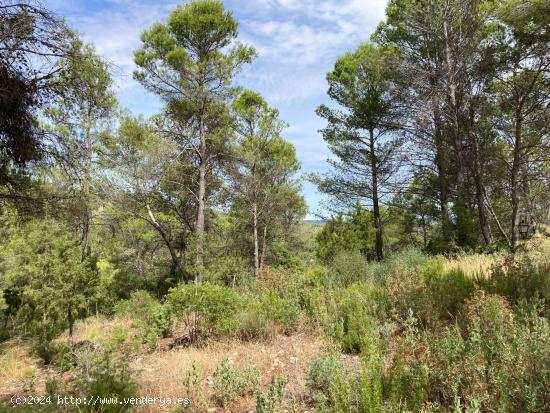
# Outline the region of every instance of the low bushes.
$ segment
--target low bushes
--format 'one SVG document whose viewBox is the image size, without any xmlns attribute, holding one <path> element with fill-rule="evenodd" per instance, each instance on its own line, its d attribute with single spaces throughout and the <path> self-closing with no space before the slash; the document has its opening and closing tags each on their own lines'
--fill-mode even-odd
<svg viewBox="0 0 550 413">
<path fill-rule="evenodd" d="M 430 373 L 430 381 L 428 387 L 431 398 L 439 401 L 443 404 L 459 404 L 464 407 L 479 405 L 482 411 L 531 412 L 548 411 L 550 406 L 550 325 L 547 320 L 533 312 L 526 318 L 519 320 L 506 299 L 502 297 L 479 292 L 467 303 L 461 329 L 457 326 L 447 328 L 440 336 L 428 340 L 430 351 L 425 354 L 427 367 Z"/>
<path fill-rule="evenodd" d="M 84 351 L 79 353 L 77 366 L 75 367 L 76 374 L 73 379 L 73 388 L 76 395 L 92 400 L 96 398 L 111 399 L 115 398 L 120 401 L 132 397 L 136 396 L 137 388 L 137 384 L 134 379 L 136 372 L 131 369 L 124 355 L 113 353 L 106 349 L 99 349 L 91 351 Z M 95 404 L 90 403 L 79 407 L 81 411 L 90 412 L 105 412 L 105 413 L 126 411 L 130 409 L 130 405 L 115 403 L 112 404 L 103 402 Z"/>
<path fill-rule="evenodd" d="M 257 392 L 256 413 L 284 413 L 284 389 L 286 384 L 285 381 L 280 378 L 273 376 L 270 382 L 269 388 L 267 393 Z"/>
<path fill-rule="evenodd" d="M 429 406 L 441 406 L 434 411 L 457 411 L 541 412 L 550 410 L 550 322 L 540 315 L 540 306 L 526 304 L 518 316 L 504 297 L 478 292 L 465 305 L 459 322 L 434 332 L 417 329 L 418 321 L 412 317 L 406 323 L 406 330 L 394 338 L 389 346 L 375 330 L 363 343 L 360 366 L 345 367 L 340 358 L 333 355 L 315 359 L 312 363 L 306 379 L 312 400 L 318 412 L 343 411 L 377 412 L 404 411 L 428 411 Z"/>
<path fill-rule="evenodd" d="M 273 336 L 274 329 L 273 322 L 264 312 L 259 301 L 251 301 L 247 307 L 238 314 L 237 318 L 239 326 L 238 329 L 238 334 L 241 339 L 246 340 L 266 340 Z"/>
<path fill-rule="evenodd" d="M 223 407 L 230 402 L 249 393 L 254 392 L 259 383 L 260 375 L 258 369 L 250 368 L 238 369 L 231 366 L 228 359 L 224 359 L 217 367 L 213 376 L 213 387 L 216 392 L 216 398 Z"/>
<path fill-rule="evenodd" d="M 505 259 L 503 265 L 493 267 L 489 277 L 485 278 L 481 277 L 476 281 L 483 289 L 491 293 L 503 295 L 513 304 L 517 304 L 522 300 L 530 300 L 534 298 L 544 299 L 548 303 L 550 303 L 550 261 L 547 256 L 546 261 L 539 258 L 533 261 L 529 256 L 525 256 L 518 259 L 510 256 Z"/>
<path fill-rule="evenodd" d="M 539 256 L 536 264 L 525 255 L 507 259 L 502 266 L 495 267 L 484 277 L 470 278 L 459 267 L 445 272 L 441 258 L 424 256 L 415 251 L 407 251 L 390 258 L 384 263 L 369 264 L 366 281 L 328 290 L 313 285 L 307 295 L 310 315 L 319 314 L 324 329 L 343 351 L 360 354 L 361 364 L 352 366 L 333 355 L 314 360 L 306 378 L 312 401 L 318 412 L 348 411 L 369 412 L 451 412 L 497 411 L 502 412 L 529 412 L 550 411 L 550 322 L 548 318 L 549 265 Z"/>
<path fill-rule="evenodd" d="M 213 334 L 235 334 L 238 328 L 238 323 L 237 314 L 242 309 L 243 305 L 241 297 L 234 289 L 206 283 L 200 285 L 192 284 L 182 284 L 170 290 L 163 305 L 163 318 L 174 320 L 185 315 L 189 316 L 191 312 L 199 317 L 190 317 L 194 325 L 190 327 L 201 331 L 206 335 Z"/>
<path fill-rule="evenodd" d="M 139 290 L 132 293 L 129 299 L 124 301 L 119 302 L 115 308 L 115 315 L 119 317 L 131 320 L 135 331 L 138 344 L 148 347 L 153 347 L 157 342 L 159 337 L 165 335 L 170 329 L 169 321 L 164 317 L 161 303 L 148 292 Z"/>
<path fill-rule="evenodd" d="M 325 283 L 332 286 L 345 286 L 365 280 L 369 269 L 369 265 L 363 255 L 358 251 L 342 251 L 335 255 L 331 262 L 328 273 L 326 277 Z"/>
<path fill-rule="evenodd" d="M 364 283 L 356 284 L 342 290 L 333 290 L 327 300 L 327 304 L 328 322 L 325 329 L 330 337 L 340 344 L 341 348 L 344 352 L 354 353 L 358 353 L 362 350 L 366 339 L 377 329 L 378 323 L 378 318 L 382 318 L 386 311 L 386 298 L 383 291 L 378 287 Z"/>
</svg>

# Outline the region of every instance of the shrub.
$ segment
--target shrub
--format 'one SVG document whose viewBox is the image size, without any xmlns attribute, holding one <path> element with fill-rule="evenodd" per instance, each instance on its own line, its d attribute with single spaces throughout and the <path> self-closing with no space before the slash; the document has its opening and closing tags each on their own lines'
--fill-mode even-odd
<svg viewBox="0 0 550 413">
<path fill-rule="evenodd" d="M 325 287 L 317 286 L 315 287 L 311 287 L 304 289 L 301 300 L 303 310 L 309 321 L 317 327 L 322 327 L 328 325 L 329 321 L 327 303 L 333 290 L 327 290 Z"/>
<path fill-rule="evenodd" d="M 430 338 L 426 343 L 429 347 L 429 351 L 425 353 L 427 366 L 430 373 L 428 387 L 430 399 L 447 406 L 457 405 L 460 409 L 478 405 L 481 411 L 537 412 L 549 410 L 550 405 L 550 326 L 548 320 L 538 315 L 536 310 L 523 310 L 523 320 L 518 320 L 507 300 L 503 297 L 477 292 L 473 299 L 467 302 L 461 328 L 448 328 L 439 336 Z"/>
<path fill-rule="evenodd" d="M 429 257 L 416 250 L 407 250 L 390 257 L 388 262 L 380 265 L 376 270 L 378 274 L 376 278 L 383 279 L 388 295 L 393 315 L 400 322 L 407 318 L 410 310 L 419 320 L 422 327 L 435 329 L 440 328 L 446 320 L 455 318 L 466 299 L 470 298 L 475 288 L 475 283 L 460 270 L 456 269 L 446 272 L 444 266 L 444 260 L 440 257 Z"/>
<path fill-rule="evenodd" d="M 48 363 L 53 355 L 52 340 L 66 328 L 71 330 L 78 317 L 86 314 L 91 304 L 91 299 L 97 288 L 97 275 L 92 260 L 82 260 L 81 250 L 72 233 L 66 228 L 52 221 L 33 221 L 21 227 L 20 232 L 13 235 L 2 251 L 2 276 L 0 282 L 0 287 L 11 295 L 8 303 L 1 303 L 5 310 L 15 316 L 10 318 L 14 325 L 23 334 L 35 339 L 37 353 Z"/>
<path fill-rule="evenodd" d="M 276 323 L 282 333 L 289 334 L 293 332 L 297 329 L 299 323 L 301 310 L 299 303 L 296 296 L 290 295 L 286 297 L 280 295 L 274 290 L 268 290 L 261 295 L 260 302 L 260 310 L 264 317 Z"/>
<path fill-rule="evenodd" d="M 343 286 L 347 286 L 353 283 L 363 281 L 366 279 L 369 267 L 365 258 L 359 251 L 342 251 L 335 255 L 330 265 L 327 279 L 328 285 Z"/>
<path fill-rule="evenodd" d="M 163 312 L 167 318 L 174 320 L 183 314 L 192 312 L 199 315 L 199 318 L 193 317 L 193 320 L 199 320 L 200 325 L 191 327 L 205 330 L 204 333 L 233 334 L 237 331 L 238 325 L 237 314 L 242 307 L 242 300 L 239 294 L 233 289 L 207 283 L 198 285 L 194 284 L 183 284 L 170 290 L 163 305 Z"/>
<path fill-rule="evenodd" d="M 139 290 L 132 293 L 129 299 L 118 303 L 115 307 L 115 315 L 130 319 L 134 325 L 139 343 L 149 346 L 154 346 L 157 342 L 159 337 L 166 334 L 170 328 L 169 322 L 163 314 L 160 302 L 154 298 L 151 294 L 145 291 Z"/>
<path fill-rule="evenodd" d="M 191 370 L 186 371 L 183 378 L 183 383 L 185 390 L 184 397 L 189 398 L 189 404 L 185 409 L 191 412 L 204 412 L 207 408 L 207 402 L 202 392 L 202 383 L 199 371 L 194 361 L 193 362 Z"/>
<path fill-rule="evenodd" d="M 344 368 L 340 360 L 337 355 L 327 355 L 314 358 L 311 363 L 306 376 L 306 384 L 310 394 L 314 398 L 320 393 L 324 394 L 325 396 L 330 394 L 331 388 L 338 375 L 340 375 L 344 372 Z"/>
<path fill-rule="evenodd" d="M 133 378 L 136 374 L 130 367 L 124 356 L 118 357 L 109 351 L 103 350 L 87 351 L 79 353 L 74 384 L 76 393 L 89 399 L 96 398 L 118 398 L 118 400 L 135 396 L 137 389 L 137 385 Z M 130 405 L 119 404 L 97 403 L 97 405 L 88 404 L 81 407 L 83 411 L 120 412 L 130 409 Z"/>
<path fill-rule="evenodd" d="M 259 372 L 257 369 L 247 368 L 240 370 L 233 368 L 229 363 L 229 359 L 224 359 L 217 367 L 213 377 L 213 387 L 216 392 L 216 396 L 221 405 L 224 406 L 228 403 L 236 399 L 254 391 L 259 383 Z"/>
<path fill-rule="evenodd" d="M 414 248 L 410 248 L 395 253 L 389 256 L 385 261 L 378 263 L 372 263 L 369 269 L 369 276 L 375 279 L 383 282 L 394 277 L 399 276 L 401 272 L 416 274 L 423 277 L 427 272 L 434 271 L 440 271 L 441 269 L 438 259 L 429 256 Z"/>
<path fill-rule="evenodd" d="M 325 413 L 336 411 L 341 412 L 355 411 L 360 412 L 377 412 L 382 411 L 382 384 L 383 374 L 382 363 L 383 359 L 380 344 L 377 337 L 369 337 L 364 344 L 363 358 L 360 368 L 345 368 L 340 360 L 335 356 L 327 356 L 314 359 L 307 374 L 306 382 L 317 411 Z"/>
<path fill-rule="evenodd" d="M 432 308 L 430 313 L 423 312 L 424 321 L 428 322 L 430 315 L 435 313 L 439 319 L 451 319 L 455 318 L 467 299 L 470 299 L 475 289 L 475 283 L 473 279 L 468 277 L 459 269 L 455 269 L 445 273 L 432 273 L 426 278 L 427 289 L 425 290 L 429 295 L 429 302 Z M 429 307 L 425 310 L 430 311 Z"/>
<path fill-rule="evenodd" d="M 270 384 L 269 389 L 266 395 L 260 392 L 257 393 L 256 413 L 283 413 L 284 389 L 286 383 L 281 379 L 276 377 L 272 377 Z"/>
<path fill-rule="evenodd" d="M 380 280 L 384 285 L 387 292 L 392 313 L 397 320 L 405 320 L 411 310 L 415 314 L 422 319 L 430 317 L 433 310 L 427 288 L 425 278 L 425 274 L 431 266 L 428 257 L 416 250 L 407 250 L 389 257 L 387 261 L 379 265 L 372 277 Z"/>
<path fill-rule="evenodd" d="M 343 351 L 351 353 L 359 353 L 363 348 L 364 343 L 369 334 L 378 329 L 378 320 L 386 311 L 387 304 L 384 292 L 377 286 L 362 283 L 360 284 L 355 284 L 341 291 L 334 291 L 328 304 L 328 325 L 326 326 L 329 336 L 336 340 L 340 345 Z"/>
<path fill-rule="evenodd" d="M 251 301 L 245 309 L 239 313 L 237 317 L 239 325 L 238 332 L 240 338 L 246 340 L 266 340 L 272 336 L 273 330 L 272 322 L 262 309 L 259 301 Z"/>
<path fill-rule="evenodd" d="M 513 304 L 517 304 L 522 299 L 542 298 L 548 303 L 550 303 L 550 263 L 534 262 L 528 256 L 520 258 L 516 258 L 510 256 L 505 259 L 503 266 L 494 266 L 488 279 L 480 278 L 476 281 L 481 287 L 489 293 L 503 295 Z"/>
</svg>

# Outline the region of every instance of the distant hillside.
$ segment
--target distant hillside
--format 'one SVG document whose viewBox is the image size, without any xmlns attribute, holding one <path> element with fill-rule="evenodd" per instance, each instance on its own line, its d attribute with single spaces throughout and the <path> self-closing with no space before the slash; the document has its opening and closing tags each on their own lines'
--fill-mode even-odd
<svg viewBox="0 0 550 413">
<path fill-rule="evenodd" d="M 306 223 L 308 223 L 314 225 L 318 225 L 320 226 L 325 224 L 326 222 L 325 220 L 319 219 L 307 219 L 303 221 Z"/>
</svg>

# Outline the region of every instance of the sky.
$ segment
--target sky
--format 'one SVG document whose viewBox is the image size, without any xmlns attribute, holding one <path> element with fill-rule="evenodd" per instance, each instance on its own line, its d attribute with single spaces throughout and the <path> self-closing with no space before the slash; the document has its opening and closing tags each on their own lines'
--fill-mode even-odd
<svg viewBox="0 0 550 413">
<path fill-rule="evenodd" d="M 319 104 L 331 104 L 326 95 L 327 87 L 325 76 L 333 67 L 336 58 L 368 39 L 384 16 L 385 0 L 224 0 L 225 6 L 232 11 L 239 23 L 239 41 L 254 46 L 259 56 L 238 75 L 235 83 L 261 93 L 271 106 L 279 109 L 281 118 L 289 125 L 282 135 L 295 145 L 297 154 L 302 166 L 301 175 L 313 172 L 323 173 L 328 170 L 327 159 L 331 154 L 318 131 L 324 127 L 325 121 L 314 113 Z M 172 9 L 183 1 L 125 0 L 45 0 L 46 7 L 68 21 L 69 25 L 78 31 L 86 41 L 94 44 L 98 53 L 113 65 L 118 97 L 121 105 L 136 115 L 150 116 L 161 111 L 162 103 L 131 77 L 134 69 L 133 51 L 140 46 L 139 34 L 157 21 L 164 21 Z M 311 183 L 303 182 L 302 192 L 307 201 L 309 212 L 307 218 L 312 218 L 317 214 L 326 215 L 323 205 L 327 200 Z"/>
</svg>

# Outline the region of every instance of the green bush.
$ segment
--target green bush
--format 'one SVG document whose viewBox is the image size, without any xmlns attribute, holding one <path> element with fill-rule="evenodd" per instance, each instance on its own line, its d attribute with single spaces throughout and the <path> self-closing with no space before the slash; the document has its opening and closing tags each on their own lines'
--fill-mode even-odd
<svg viewBox="0 0 550 413">
<path fill-rule="evenodd" d="M 242 309 L 243 303 L 241 297 L 236 291 L 231 288 L 206 283 L 198 285 L 196 284 L 182 284 L 170 290 L 163 305 L 163 312 L 166 318 L 172 319 L 176 319 L 183 314 L 191 312 L 198 314 L 201 318 L 202 322 L 201 328 L 204 329 L 206 334 L 212 333 L 219 334 L 234 334 L 237 332 L 239 323 L 237 317 L 238 312 Z"/>
<path fill-rule="evenodd" d="M 307 374 L 306 381 L 311 397 L 314 402 L 316 411 L 324 413 L 335 412 L 381 412 L 383 403 L 383 373 L 382 364 L 383 360 L 380 343 L 375 335 L 365 339 L 361 365 L 347 368 L 342 363 L 338 357 L 331 355 L 314 359 Z"/>
<path fill-rule="evenodd" d="M 237 369 L 231 366 L 228 359 L 224 359 L 217 367 L 213 376 L 213 387 L 216 392 L 216 397 L 219 402 L 223 406 L 236 399 L 254 391 L 259 383 L 260 376 L 258 369 L 246 368 L 242 370 Z"/>
<path fill-rule="evenodd" d="M 184 397 L 189 398 L 189 403 L 185 410 L 191 412 L 201 413 L 206 411 L 208 404 L 205 396 L 203 393 L 203 388 L 200 373 L 194 361 L 193 361 L 191 370 L 187 370 L 185 373 L 182 381 L 185 389 Z"/>
<path fill-rule="evenodd" d="M 72 232 L 67 228 L 53 221 L 30 221 L 18 229 L 2 249 L 2 277 L 0 277 L 0 290 L 9 291 L 10 301 L 0 303 L 4 310 L 13 315 L 9 318 L 12 329 L 33 339 L 38 354 L 48 363 L 53 356 L 52 340 L 64 330 L 71 329 L 78 318 L 89 313 L 98 284 L 96 269 L 92 259 L 82 260 L 81 250 Z"/>
<path fill-rule="evenodd" d="M 468 409 L 477 404 L 482 411 L 527 412 L 549 411 L 550 405 L 550 325 L 547 319 L 540 316 L 538 310 L 524 310 L 521 321 L 514 313 L 510 305 L 505 298 L 479 292 L 466 304 L 462 327 L 447 328 L 442 334 L 428 339 L 425 344 L 430 349 L 424 353 L 425 361 L 429 374 L 428 393 L 430 400 L 436 401 L 445 406 L 457 406 Z"/>
<path fill-rule="evenodd" d="M 273 329 L 273 323 L 263 310 L 259 301 L 255 300 L 250 302 L 244 310 L 239 313 L 237 317 L 239 325 L 238 330 L 238 334 L 241 339 L 248 340 L 266 340 L 272 337 Z"/>
<path fill-rule="evenodd" d="M 306 384 L 311 396 L 314 398 L 320 393 L 324 394 L 325 396 L 329 395 L 332 387 L 335 382 L 337 377 L 344 373 L 344 368 L 338 356 L 331 354 L 314 358 L 309 367 L 306 377 Z"/>
<path fill-rule="evenodd" d="M 364 256 L 359 251 L 342 251 L 335 255 L 330 265 L 326 282 L 330 285 L 337 286 L 347 286 L 353 283 L 363 281 L 366 279 L 369 267 L 369 266 Z"/>
<path fill-rule="evenodd" d="M 363 346 L 368 335 L 378 330 L 378 320 L 381 319 L 386 312 L 387 306 L 387 301 L 384 292 L 377 286 L 371 284 L 362 283 L 352 285 L 343 290 L 334 290 L 328 299 L 327 309 L 328 317 L 328 324 L 325 326 L 329 336 L 339 343 L 343 352 L 358 353 L 363 350 Z"/>
<path fill-rule="evenodd" d="M 475 283 L 473 279 L 467 276 L 460 270 L 453 270 L 446 273 L 435 273 L 435 275 L 430 274 L 426 280 L 427 287 L 425 291 L 429 296 L 429 302 L 433 308 L 426 308 L 427 312 L 422 313 L 425 321 L 429 320 L 431 315 L 435 314 L 438 318 L 443 320 L 456 318 L 467 299 L 470 299 L 475 289 Z"/>
<path fill-rule="evenodd" d="M 389 255 L 385 260 L 379 263 L 370 263 L 369 272 L 369 276 L 376 280 L 384 282 L 394 277 L 398 276 L 403 272 L 410 274 L 416 274 L 419 276 L 423 276 L 432 271 L 442 271 L 442 263 L 439 259 L 429 256 L 414 248 L 409 248 Z"/>
<path fill-rule="evenodd" d="M 550 262 L 543 263 L 540 258 L 537 263 L 533 261 L 527 256 L 520 258 L 516 258 L 510 256 L 505 259 L 503 266 L 494 266 L 488 278 L 480 278 L 476 281 L 481 287 L 489 293 L 503 295 L 513 304 L 517 304 L 522 299 L 542 298 L 548 303 L 550 303 Z"/>
<path fill-rule="evenodd" d="M 155 345 L 160 337 L 166 334 L 170 329 L 170 323 L 162 313 L 162 307 L 161 303 L 146 291 L 139 290 L 131 293 L 130 299 L 118 303 L 115 307 L 115 314 L 120 317 L 131 319 L 134 325 L 139 343 L 151 347 Z"/>
<path fill-rule="evenodd" d="M 283 405 L 284 399 L 284 389 L 286 384 L 284 380 L 276 377 L 272 377 L 269 388 L 267 394 L 265 394 L 258 392 L 257 396 L 256 409 L 256 413 L 283 413 L 284 409 Z"/>
<path fill-rule="evenodd" d="M 416 250 L 406 250 L 390 257 L 387 262 L 379 265 L 375 270 L 373 278 L 382 280 L 388 295 L 392 314 L 399 323 L 406 320 L 411 310 L 423 328 L 440 329 L 447 320 L 456 318 L 465 301 L 472 296 L 476 283 L 459 270 L 445 272 L 443 259 L 439 257 L 429 257 Z"/>
<path fill-rule="evenodd" d="M 117 355 L 105 350 L 98 350 L 96 351 L 86 351 L 79 354 L 76 370 L 76 375 L 73 380 L 76 394 L 89 399 L 96 398 L 117 398 L 120 400 L 136 396 L 137 384 L 134 380 L 136 372 L 131 369 L 124 355 Z M 129 410 L 132 406 L 121 404 L 98 403 L 95 405 L 90 404 L 81 406 L 82 411 L 93 412 L 119 412 Z"/>
<path fill-rule="evenodd" d="M 260 305 L 261 314 L 268 319 L 276 323 L 282 333 L 289 334 L 295 331 L 299 325 L 301 310 L 297 297 L 291 294 L 287 297 L 282 296 L 273 290 L 268 290 L 263 293 L 260 299 Z"/>
</svg>

